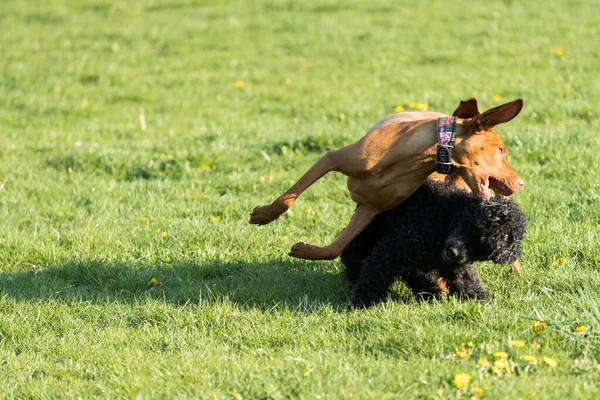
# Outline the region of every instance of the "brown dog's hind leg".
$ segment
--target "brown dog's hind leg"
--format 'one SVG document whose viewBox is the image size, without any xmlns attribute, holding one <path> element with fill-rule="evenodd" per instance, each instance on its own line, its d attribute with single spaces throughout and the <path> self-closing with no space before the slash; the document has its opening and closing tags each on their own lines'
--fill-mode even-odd
<svg viewBox="0 0 600 400">
<path fill-rule="evenodd" d="M 360 205 L 353 215 L 348 226 L 344 229 L 340 235 L 331 245 L 324 247 L 320 247 L 300 242 L 295 244 L 291 249 L 289 255 L 296 258 L 300 258 L 310 260 L 332 260 L 338 257 L 347 245 L 361 232 L 366 228 L 381 211 L 371 206 L 364 205 Z"/>
<path fill-rule="evenodd" d="M 288 190 L 280 196 L 270 205 L 260 206 L 256 207 L 250 215 L 250 224 L 265 225 L 276 219 L 288 210 L 300 194 L 316 181 L 329 172 L 335 170 L 337 164 L 335 161 L 336 157 L 335 152 L 330 152 L 326 154 L 316 163 Z"/>
</svg>

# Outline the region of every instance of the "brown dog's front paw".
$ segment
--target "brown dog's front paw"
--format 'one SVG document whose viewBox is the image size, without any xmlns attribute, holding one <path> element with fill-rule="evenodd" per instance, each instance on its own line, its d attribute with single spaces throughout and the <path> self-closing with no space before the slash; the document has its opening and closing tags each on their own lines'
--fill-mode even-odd
<svg viewBox="0 0 600 400">
<path fill-rule="evenodd" d="M 250 223 L 253 224 L 264 225 L 269 223 L 278 218 L 282 213 L 286 211 L 278 212 L 282 210 L 274 210 L 273 205 L 268 205 L 266 206 L 257 206 L 250 215 Z"/>
<path fill-rule="evenodd" d="M 301 242 L 297 242 L 291 249 L 288 256 L 309 260 L 331 260 L 335 259 L 339 255 L 334 253 L 329 249 L 311 245 Z"/>
</svg>

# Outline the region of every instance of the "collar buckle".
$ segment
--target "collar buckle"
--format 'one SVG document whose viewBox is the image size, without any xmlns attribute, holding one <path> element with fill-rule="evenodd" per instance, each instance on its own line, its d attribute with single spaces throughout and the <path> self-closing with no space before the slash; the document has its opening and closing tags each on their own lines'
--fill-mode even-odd
<svg viewBox="0 0 600 400">
<path fill-rule="evenodd" d="M 452 153 L 454 138 L 456 130 L 456 117 L 442 117 L 437 120 L 436 132 L 438 140 L 436 167 L 436 172 L 447 175 L 453 172 L 451 155 Z"/>
</svg>

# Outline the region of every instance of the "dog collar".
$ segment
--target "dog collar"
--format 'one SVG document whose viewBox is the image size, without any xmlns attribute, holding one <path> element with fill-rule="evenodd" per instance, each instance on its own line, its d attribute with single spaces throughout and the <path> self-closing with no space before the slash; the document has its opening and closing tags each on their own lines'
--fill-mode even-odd
<svg viewBox="0 0 600 400">
<path fill-rule="evenodd" d="M 453 172 L 451 158 L 455 133 L 456 131 L 456 117 L 442 117 L 437 120 L 436 132 L 438 141 L 436 165 L 436 172 L 443 174 L 450 174 Z"/>
</svg>

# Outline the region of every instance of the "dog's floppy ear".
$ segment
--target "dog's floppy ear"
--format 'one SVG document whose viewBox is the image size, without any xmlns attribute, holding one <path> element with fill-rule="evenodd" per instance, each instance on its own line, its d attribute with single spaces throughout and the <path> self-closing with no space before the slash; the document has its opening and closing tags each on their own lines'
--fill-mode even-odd
<svg viewBox="0 0 600 400">
<path fill-rule="evenodd" d="M 523 102 L 520 98 L 513 101 L 490 109 L 474 117 L 469 121 L 469 125 L 472 125 L 476 131 L 490 129 L 497 125 L 507 122 L 511 120 L 518 115 L 522 108 Z"/>
<path fill-rule="evenodd" d="M 480 114 L 477 105 L 477 101 L 475 97 L 472 97 L 464 101 L 460 101 L 460 103 L 452 115 L 464 119 L 469 119 L 474 117 Z"/>
</svg>

